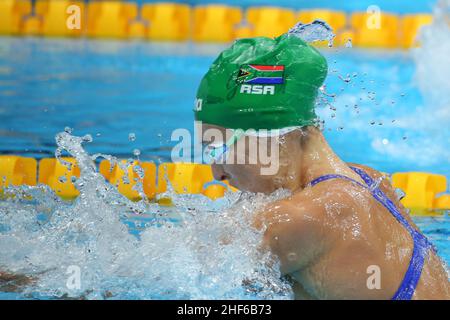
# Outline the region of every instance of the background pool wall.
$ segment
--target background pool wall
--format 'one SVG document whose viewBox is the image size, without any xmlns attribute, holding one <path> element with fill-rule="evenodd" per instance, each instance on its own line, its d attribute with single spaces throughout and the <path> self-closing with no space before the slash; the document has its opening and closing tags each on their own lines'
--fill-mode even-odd
<svg viewBox="0 0 450 320">
<path fill-rule="evenodd" d="M 415 39 L 419 28 L 432 22 L 431 6 L 435 1 L 419 1 L 414 3 L 405 1 L 380 1 L 373 3 L 366 1 L 333 2 L 327 1 L 307 2 L 277 1 L 275 6 L 270 1 L 225 1 L 221 2 L 187 1 L 182 2 L 125 1 L 39 0 L 1 0 L 0 5 L 0 34 L 8 35 L 76 37 L 86 36 L 94 38 L 139 39 L 159 41 L 229 42 L 237 38 L 260 36 L 274 37 L 286 32 L 299 21 L 307 23 L 317 19 L 325 20 L 332 26 L 336 34 L 335 45 L 340 46 L 348 44 L 349 38 L 357 46 L 369 48 L 408 48 L 416 46 Z M 316 45 L 326 46 L 322 42 Z"/>
</svg>

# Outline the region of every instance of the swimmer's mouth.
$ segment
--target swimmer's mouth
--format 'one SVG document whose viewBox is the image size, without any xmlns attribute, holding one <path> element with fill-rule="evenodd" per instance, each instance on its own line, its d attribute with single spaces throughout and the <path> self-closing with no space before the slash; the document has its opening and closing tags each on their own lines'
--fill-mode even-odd
<svg viewBox="0 0 450 320">
<path fill-rule="evenodd" d="M 224 174 L 225 175 L 221 175 L 219 181 L 229 180 L 231 178 L 229 177 L 228 176 Z"/>
</svg>

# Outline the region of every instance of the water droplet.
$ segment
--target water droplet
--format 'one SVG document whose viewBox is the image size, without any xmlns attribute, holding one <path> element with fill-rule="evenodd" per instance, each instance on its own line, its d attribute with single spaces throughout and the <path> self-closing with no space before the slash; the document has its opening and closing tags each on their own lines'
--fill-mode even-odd
<svg viewBox="0 0 450 320">
<path fill-rule="evenodd" d="M 134 141 L 136 140 L 136 136 L 135 133 L 129 133 L 128 136 L 128 140 L 133 142 Z"/>
<path fill-rule="evenodd" d="M 64 128 L 64 130 L 65 132 L 71 134 L 72 134 L 73 130 L 73 129 L 67 126 Z"/>
<path fill-rule="evenodd" d="M 373 125 L 375 124 L 375 121 L 371 121 L 370 124 Z"/>
<path fill-rule="evenodd" d="M 406 194 L 403 190 L 399 188 L 395 188 L 395 192 L 398 200 L 399 200 L 403 199 L 406 195 Z"/>
<path fill-rule="evenodd" d="M 92 136 L 89 134 L 87 134 L 83 136 L 82 139 L 83 142 L 92 142 L 93 140 Z"/>
<path fill-rule="evenodd" d="M 405 136 L 404 135 L 402 139 L 405 140 L 408 138 Z"/>
<path fill-rule="evenodd" d="M 140 155 L 141 153 L 139 149 L 134 149 L 133 152 L 134 156 L 136 156 L 136 157 Z"/>
<path fill-rule="evenodd" d="M 340 75 L 338 75 L 338 78 L 347 83 L 348 83 L 352 80 L 351 79 L 348 74 L 345 78 Z"/>
<path fill-rule="evenodd" d="M 68 179 L 64 176 L 60 176 L 58 180 L 59 180 L 60 183 L 65 183 L 67 180 Z"/>
<path fill-rule="evenodd" d="M 383 139 L 382 142 L 385 146 L 386 145 L 389 143 L 389 140 L 387 139 Z"/>
<path fill-rule="evenodd" d="M 352 41 L 349 37 L 349 40 L 348 38 L 345 44 L 345 47 L 348 48 L 352 48 Z"/>
</svg>

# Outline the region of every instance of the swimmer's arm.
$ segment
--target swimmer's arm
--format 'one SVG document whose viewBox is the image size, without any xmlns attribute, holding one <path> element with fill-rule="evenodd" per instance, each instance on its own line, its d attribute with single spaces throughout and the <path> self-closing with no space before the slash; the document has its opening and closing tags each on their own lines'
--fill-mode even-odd
<svg viewBox="0 0 450 320">
<path fill-rule="evenodd" d="M 264 235 L 264 244 L 269 247 L 274 254 L 278 256 L 282 274 L 291 274 L 305 267 L 323 251 L 326 236 L 324 233 L 323 224 L 321 219 L 322 213 L 322 209 L 318 207 L 312 202 L 306 200 L 304 201 L 295 201 L 294 204 L 284 201 L 276 202 L 265 209 L 261 214 L 256 226 L 260 228 L 265 224 L 266 228 Z"/>
<path fill-rule="evenodd" d="M 3 271 L 0 270 L 0 291 L 5 292 L 20 292 L 22 288 L 33 283 L 35 279 L 31 277 L 25 275 L 12 273 Z"/>
</svg>

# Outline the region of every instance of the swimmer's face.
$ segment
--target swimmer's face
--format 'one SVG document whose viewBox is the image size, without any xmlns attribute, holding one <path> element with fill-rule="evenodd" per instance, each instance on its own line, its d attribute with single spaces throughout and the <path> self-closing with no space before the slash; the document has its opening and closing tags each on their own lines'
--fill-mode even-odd
<svg viewBox="0 0 450 320">
<path fill-rule="evenodd" d="M 236 131 L 212 125 L 202 124 L 202 142 L 206 149 L 215 151 L 213 155 L 217 157 L 211 165 L 215 180 L 227 180 L 232 186 L 244 191 L 267 193 L 271 193 L 282 186 L 288 186 L 297 178 L 298 161 L 295 161 L 295 156 L 298 151 L 295 144 L 287 143 L 289 139 L 274 137 L 263 138 L 254 136 L 244 135 L 240 135 L 236 136 Z"/>
</svg>

